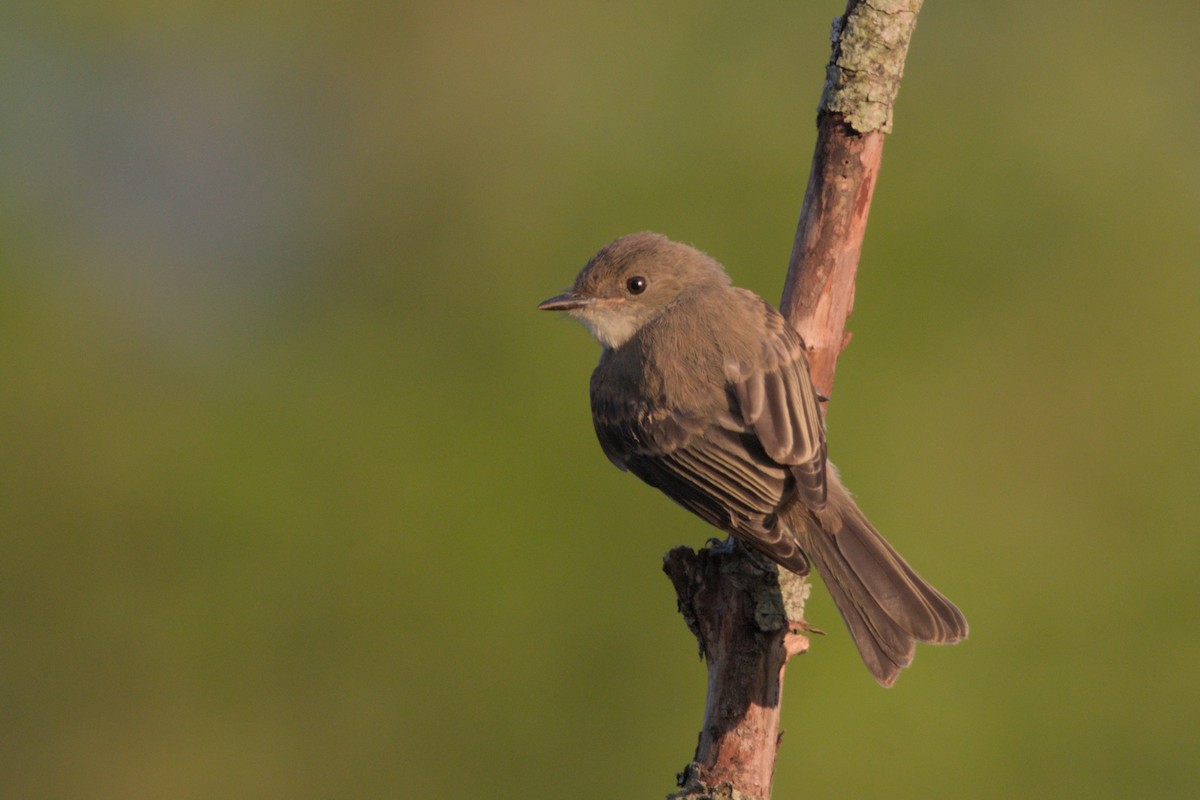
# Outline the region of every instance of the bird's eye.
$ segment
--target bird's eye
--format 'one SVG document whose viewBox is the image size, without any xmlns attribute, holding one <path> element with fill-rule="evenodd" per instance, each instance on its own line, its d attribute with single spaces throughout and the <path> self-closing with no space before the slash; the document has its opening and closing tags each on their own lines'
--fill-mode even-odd
<svg viewBox="0 0 1200 800">
<path fill-rule="evenodd" d="M 641 276 L 632 276 L 626 282 L 626 287 L 630 294 L 638 295 L 644 292 L 647 286 L 647 282 L 645 278 Z"/>
</svg>

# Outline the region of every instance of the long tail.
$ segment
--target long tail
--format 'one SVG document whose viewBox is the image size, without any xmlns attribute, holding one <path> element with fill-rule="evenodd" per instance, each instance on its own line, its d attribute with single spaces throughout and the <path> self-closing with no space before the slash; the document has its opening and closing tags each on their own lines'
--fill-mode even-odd
<svg viewBox="0 0 1200 800">
<path fill-rule="evenodd" d="M 825 507 L 814 513 L 799 509 L 788 515 L 790 526 L 805 553 L 810 557 L 831 594 L 868 669 L 882 686 L 892 686 L 900 671 L 911 663 L 917 642 L 954 643 L 968 636 L 968 623 L 958 608 L 917 574 L 866 519 L 832 469 L 828 475 L 828 499 Z"/>
</svg>

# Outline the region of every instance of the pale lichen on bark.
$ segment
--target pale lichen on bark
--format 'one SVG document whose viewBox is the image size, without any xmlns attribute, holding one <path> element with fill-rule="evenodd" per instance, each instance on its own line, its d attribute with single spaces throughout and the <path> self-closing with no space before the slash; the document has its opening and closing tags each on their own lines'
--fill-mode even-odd
<svg viewBox="0 0 1200 800">
<path fill-rule="evenodd" d="M 870 2 L 852 3 L 845 16 L 835 19 L 831 33 L 832 55 L 826 70 L 826 80 L 819 108 L 819 113 L 837 113 L 860 134 L 878 130 L 889 134 L 892 129 L 892 109 L 899 90 L 907 50 L 923 0 L 874 0 Z"/>
</svg>

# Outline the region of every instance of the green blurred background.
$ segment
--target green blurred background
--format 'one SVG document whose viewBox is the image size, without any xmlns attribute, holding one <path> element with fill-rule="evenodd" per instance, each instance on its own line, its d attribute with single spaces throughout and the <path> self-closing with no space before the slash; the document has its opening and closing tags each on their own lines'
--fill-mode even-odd
<svg viewBox="0 0 1200 800">
<path fill-rule="evenodd" d="M 777 300 L 808 170 L 830 21 L 842 3 L 334 3 L 6 3 L 0 13 L 0 648 L 0 796 L 18 798 L 662 797 L 693 752 L 706 680 L 659 559 L 675 543 L 700 544 L 713 532 L 604 460 L 591 432 L 585 385 L 598 351 L 581 327 L 534 311 L 534 303 L 562 289 L 593 251 L 618 234 L 650 228 L 695 244 L 726 263 L 736 282 Z M 927 3 L 914 42 L 870 222 L 851 330 L 829 417 L 832 456 L 878 527 L 969 615 L 973 638 L 960 648 L 925 649 L 891 692 L 869 679 L 823 590 L 809 603 L 812 623 L 830 632 L 789 670 L 776 797 L 1190 797 L 1200 793 L 1200 603 L 1196 598 L 1200 207 L 1200 8 L 1193 2 L 1079 2 Z"/>
</svg>

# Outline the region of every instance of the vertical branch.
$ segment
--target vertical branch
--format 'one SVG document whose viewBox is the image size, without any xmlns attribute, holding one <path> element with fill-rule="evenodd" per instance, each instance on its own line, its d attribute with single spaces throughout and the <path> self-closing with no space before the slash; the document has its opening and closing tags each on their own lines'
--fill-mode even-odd
<svg viewBox="0 0 1200 800">
<path fill-rule="evenodd" d="M 717 787 L 728 786 L 747 798 L 769 798 L 778 739 L 783 672 L 789 657 L 807 651 L 808 639 L 798 631 L 810 585 L 802 579 L 754 557 L 732 539 L 726 546 L 708 546 L 697 553 L 686 547 L 676 547 L 664 558 L 664 568 L 676 589 L 681 613 L 698 641 L 708 669 L 707 700 L 695 757 L 677 780 L 684 790 L 672 797 L 678 800 L 708 798 Z"/>
<path fill-rule="evenodd" d="M 850 0 L 844 17 L 835 20 L 832 32 L 833 50 L 818 111 L 818 137 L 779 309 L 801 334 L 809 348 L 813 382 L 821 393 L 830 397 L 836 360 L 850 339 L 845 326 L 854 302 L 854 283 L 874 187 L 882 159 L 883 140 L 892 127 L 892 108 L 898 92 L 908 47 L 922 0 L 873 0 L 872 4 Z"/>
<path fill-rule="evenodd" d="M 855 276 L 885 136 L 891 129 L 891 114 L 910 40 L 922 0 L 849 0 L 844 16 L 833 22 L 832 52 L 818 114 L 818 136 L 780 307 L 808 345 L 813 382 L 822 394 L 830 396 L 836 360 L 850 339 L 845 327 L 853 305 Z M 680 611 L 699 643 L 709 674 L 705 715 L 695 757 L 679 777 L 680 792 L 670 796 L 676 800 L 769 798 L 780 736 L 778 730 L 784 672 L 789 658 L 808 649 L 802 612 L 809 587 L 804 578 L 760 563 L 732 540 L 726 545 L 709 547 L 697 553 L 686 547 L 675 548 L 664 557 L 664 568 L 676 589 Z"/>
<path fill-rule="evenodd" d="M 831 397 L 835 364 L 851 337 L 844 327 L 853 307 L 856 271 L 864 237 L 867 217 L 882 154 L 883 134 L 877 130 L 861 135 L 849 127 L 838 114 L 824 113 L 819 117 L 816 150 L 793 247 L 780 310 L 801 335 L 809 349 L 810 372 L 815 387 L 823 396 Z"/>
</svg>

